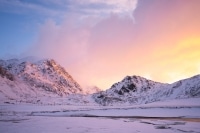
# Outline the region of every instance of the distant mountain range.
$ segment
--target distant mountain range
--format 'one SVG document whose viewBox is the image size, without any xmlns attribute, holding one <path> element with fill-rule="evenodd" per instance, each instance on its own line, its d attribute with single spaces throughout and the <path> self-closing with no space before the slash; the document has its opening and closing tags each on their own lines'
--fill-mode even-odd
<svg viewBox="0 0 200 133">
<path fill-rule="evenodd" d="M 105 91 L 101 91 L 98 87 L 88 87 L 87 89 L 83 89 L 72 77 L 66 70 L 52 59 L 40 60 L 31 60 L 27 59 L 20 59 L 0 60 L 0 99 L 1 103 L 17 103 L 22 102 L 38 104 L 44 103 L 53 104 L 80 104 L 78 105 L 87 104 L 112 105 L 125 105 L 142 104 L 171 99 L 178 99 L 187 98 L 200 97 L 200 75 L 195 76 L 187 79 L 181 80 L 172 84 L 166 84 L 152 81 L 139 76 L 127 76 L 121 81 L 117 83 L 113 84 L 111 88 Z"/>
</svg>

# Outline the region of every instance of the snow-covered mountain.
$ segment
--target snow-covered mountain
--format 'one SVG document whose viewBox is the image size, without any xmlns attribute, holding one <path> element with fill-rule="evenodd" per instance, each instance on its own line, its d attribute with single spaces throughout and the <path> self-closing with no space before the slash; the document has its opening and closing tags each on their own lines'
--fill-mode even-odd
<svg viewBox="0 0 200 133">
<path fill-rule="evenodd" d="M 12 59 L 10 60 L 0 60 L 0 96 L 1 100 L 4 99 L 27 101 L 30 99 L 30 101 L 33 101 L 33 99 L 39 99 L 43 97 L 60 97 L 65 96 L 69 94 L 82 94 L 83 92 L 82 88 L 80 86 L 72 77 L 72 76 L 67 73 L 66 70 L 53 60 L 51 59 L 42 60 L 38 61 L 30 61 L 24 60 Z M 36 100 L 39 101 L 41 100 Z"/>
<path fill-rule="evenodd" d="M 199 75 L 170 84 L 161 83 L 146 79 L 142 77 L 138 76 L 127 76 L 121 81 L 112 85 L 111 88 L 105 91 L 101 91 L 98 87 L 90 87 L 82 89 L 78 83 L 66 72 L 67 71 L 52 59 L 40 60 L 30 60 L 30 58 L 25 58 L 20 60 L 16 59 L 4 60 L 0 60 L 0 102 L 7 103 L 15 103 L 22 102 L 48 104 L 61 104 L 92 105 L 96 104 L 105 105 L 130 105 L 150 103 L 158 101 L 162 101 L 174 99 L 178 99 L 200 97 L 200 75 Z"/>
<path fill-rule="evenodd" d="M 94 94 L 93 97 L 97 103 L 101 104 L 102 105 L 123 105 L 144 104 L 153 102 L 158 101 L 162 101 L 170 99 L 176 99 L 189 98 L 200 97 L 200 75 L 196 75 L 196 76 L 186 79 L 170 84 L 166 84 L 152 81 L 139 76 L 128 76 L 126 77 L 120 82 L 113 84 L 110 89 Z"/>
</svg>

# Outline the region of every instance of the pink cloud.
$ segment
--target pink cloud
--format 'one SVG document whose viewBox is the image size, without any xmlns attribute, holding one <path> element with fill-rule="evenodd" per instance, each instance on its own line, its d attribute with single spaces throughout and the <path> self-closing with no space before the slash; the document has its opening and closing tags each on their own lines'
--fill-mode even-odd
<svg viewBox="0 0 200 133">
<path fill-rule="evenodd" d="M 193 53 L 194 49 L 187 53 L 180 53 L 180 49 L 184 51 L 187 47 L 182 47 L 182 41 L 186 38 L 198 38 L 200 34 L 200 25 L 199 8 L 200 2 L 193 0 L 191 3 L 186 0 L 182 0 L 168 1 L 169 0 L 145 1 L 140 0 L 138 4 L 138 7 L 134 13 L 135 17 L 135 22 L 133 22 L 131 17 L 126 16 L 122 17 L 117 14 L 110 14 L 109 17 L 99 20 L 92 17 L 85 18 L 80 21 L 80 16 L 66 18 L 64 22 L 58 24 L 51 20 L 46 21 L 41 27 L 39 38 L 37 42 L 32 50 L 33 54 L 43 57 L 53 58 L 66 67 L 66 70 L 79 82 L 84 86 L 89 85 L 97 85 L 106 90 L 111 84 L 120 80 L 127 75 L 134 75 L 147 76 L 154 80 L 168 82 L 172 80 L 172 75 L 175 75 L 172 81 L 174 81 L 181 77 L 192 75 L 199 72 L 197 68 L 200 64 L 194 62 L 200 62 L 199 57 L 189 65 L 189 61 L 185 63 L 180 67 L 179 64 L 186 58 L 190 58 L 186 55 Z M 193 71 L 188 72 L 191 68 L 195 68 L 196 71 L 192 72 Z M 179 73 L 185 72 L 185 74 L 181 74 Z M 172 49 L 177 49 L 173 51 Z"/>
</svg>

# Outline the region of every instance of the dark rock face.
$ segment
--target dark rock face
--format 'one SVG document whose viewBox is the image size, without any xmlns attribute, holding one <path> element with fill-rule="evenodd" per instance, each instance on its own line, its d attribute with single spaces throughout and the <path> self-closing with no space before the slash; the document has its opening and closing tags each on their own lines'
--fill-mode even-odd
<svg viewBox="0 0 200 133">
<path fill-rule="evenodd" d="M 0 75 L 3 79 L 5 77 L 6 78 L 10 80 L 10 81 L 14 81 L 14 76 L 5 69 L 4 68 L 0 66 Z"/>
</svg>

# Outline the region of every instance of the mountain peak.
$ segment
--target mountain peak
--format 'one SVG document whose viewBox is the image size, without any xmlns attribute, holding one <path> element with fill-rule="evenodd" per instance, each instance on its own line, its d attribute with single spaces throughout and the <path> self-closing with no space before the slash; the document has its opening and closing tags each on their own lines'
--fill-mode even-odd
<svg viewBox="0 0 200 133">
<path fill-rule="evenodd" d="M 200 75 L 197 75 L 190 78 L 178 81 L 172 84 L 161 83 L 150 80 L 147 79 L 139 76 L 127 76 L 122 80 L 112 85 L 111 88 L 103 92 L 100 92 L 96 94 L 94 94 L 95 101 L 100 104 L 104 105 L 121 104 L 137 104 L 148 103 L 165 99 L 185 98 L 192 97 L 200 97 Z"/>
<path fill-rule="evenodd" d="M 80 86 L 64 68 L 58 64 L 55 60 L 51 59 L 47 59 L 34 62 L 33 61 L 25 60 L 11 59 L 6 61 L 2 60 L 0 61 L 0 65 L 2 69 L 3 73 L 5 69 L 5 71 L 13 75 L 17 78 L 16 82 L 20 82 L 15 86 L 17 91 L 17 88 L 23 88 L 17 85 L 24 85 L 26 89 L 33 90 L 33 93 L 38 93 L 33 95 L 39 95 L 39 93 L 43 94 L 46 90 L 49 94 L 63 96 L 70 94 L 79 93 L 83 93 L 81 88 Z"/>
<path fill-rule="evenodd" d="M 140 81 L 145 81 L 149 80 L 145 78 L 140 76 L 134 75 L 132 76 L 127 76 L 121 81 L 123 82 L 127 81 L 130 82 L 134 82 L 138 83 Z"/>
<path fill-rule="evenodd" d="M 110 89 L 111 90 L 119 95 L 122 95 L 136 93 L 140 93 L 146 91 L 147 91 L 152 88 L 154 87 L 152 86 L 159 85 L 164 85 L 164 84 L 152 81 L 153 80 L 149 80 L 140 76 L 132 75 L 134 76 L 127 76 L 121 81 L 112 85 Z"/>
<path fill-rule="evenodd" d="M 47 59 L 46 62 L 48 65 L 53 67 L 53 66 L 57 65 L 56 61 L 53 59 Z"/>
</svg>

